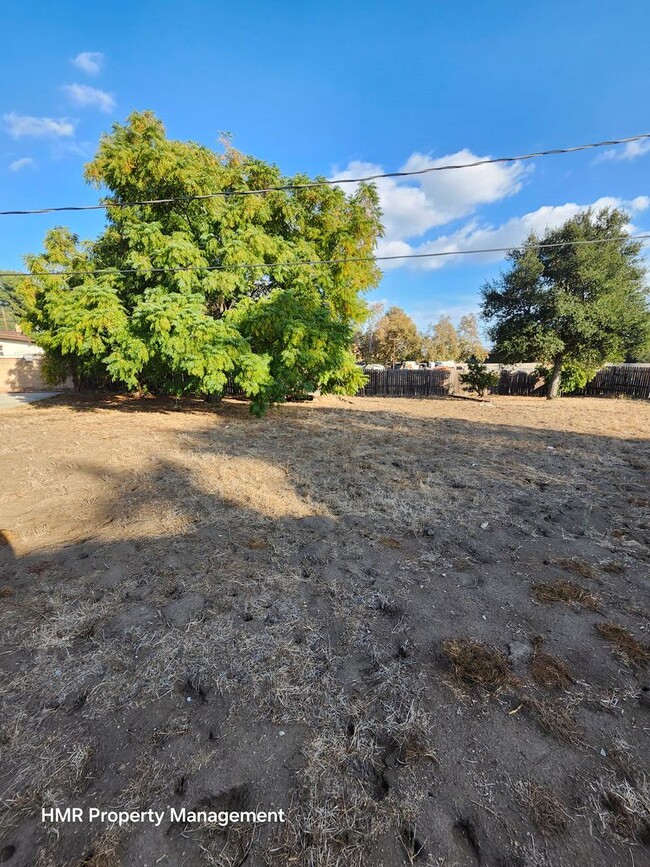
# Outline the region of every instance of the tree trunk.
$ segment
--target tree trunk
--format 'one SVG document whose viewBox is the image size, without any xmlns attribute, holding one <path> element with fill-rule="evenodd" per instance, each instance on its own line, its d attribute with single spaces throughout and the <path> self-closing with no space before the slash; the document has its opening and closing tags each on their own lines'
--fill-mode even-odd
<svg viewBox="0 0 650 867">
<path fill-rule="evenodd" d="M 553 369 L 548 386 L 547 397 L 550 400 L 558 396 L 559 389 L 562 369 L 563 357 L 561 353 L 555 357 Z"/>
</svg>

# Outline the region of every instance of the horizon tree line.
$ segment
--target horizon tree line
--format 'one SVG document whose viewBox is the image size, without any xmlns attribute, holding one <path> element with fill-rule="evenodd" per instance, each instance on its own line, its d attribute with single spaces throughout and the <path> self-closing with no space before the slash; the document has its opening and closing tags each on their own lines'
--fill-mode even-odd
<svg viewBox="0 0 650 867">
<path fill-rule="evenodd" d="M 436 323 L 431 322 L 426 330 L 420 331 L 411 317 L 400 307 L 392 306 L 386 310 L 380 302 L 371 305 L 371 313 L 364 329 L 356 332 L 354 348 L 358 359 L 364 363 L 381 363 L 390 365 L 409 360 L 421 362 L 445 361 L 464 362 L 474 357 L 483 362 L 489 353 L 481 339 L 477 315 L 472 313 L 461 316 L 457 327 L 449 316 L 441 316 Z"/>
</svg>

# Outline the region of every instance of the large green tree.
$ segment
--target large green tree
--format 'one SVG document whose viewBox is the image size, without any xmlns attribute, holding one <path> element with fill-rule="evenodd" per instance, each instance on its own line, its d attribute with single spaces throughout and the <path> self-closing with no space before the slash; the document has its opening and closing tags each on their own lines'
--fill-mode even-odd
<svg viewBox="0 0 650 867">
<path fill-rule="evenodd" d="M 163 393 L 221 395 L 229 379 L 253 399 L 253 410 L 260 412 L 271 402 L 311 389 L 350 394 L 363 381 L 350 349 L 353 334 L 368 312 L 361 293 L 377 284 L 381 275 L 374 262 L 358 261 L 371 256 L 382 226 L 375 187 L 361 184 L 352 196 L 333 186 L 294 188 L 311 180 L 307 176 L 284 177 L 276 166 L 239 153 L 226 141 L 221 153 L 195 143 L 167 139 L 163 125 L 151 112 L 133 113 L 124 125 L 116 124 L 111 133 L 102 137 L 97 154 L 85 169 L 86 180 L 107 191 L 107 227 L 96 241 L 82 243 L 64 227 L 48 233 L 43 254 L 26 257 L 32 276 L 23 286 L 26 328 L 46 352 L 50 374 L 59 377 L 70 375 L 78 382 L 100 383 L 110 380 L 133 389 Z M 356 258 L 353 262 L 305 266 L 292 263 Z M 120 204 L 154 199 L 172 200 L 126 207 Z M 289 185 L 295 187 L 251 195 L 246 192 Z M 229 196 L 195 199 L 220 192 Z"/>
<path fill-rule="evenodd" d="M 492 324 L 489 330 L 497 358 L 506 363 L 535 360 L 549 363 L 552 367 L 548 390 L 548 398 L 557 396 L 563 367 L 593 369 L 607 362 L 621 361 L 647 344 L 650 325 L 644 269 L 639 256 L 641 245 L 628 237 L 629 216 L 619 209 L 603 209 L 596 213 L 590 210 L 581 212 L 557 229 L 547 230 L 543 236 L 531 234 L 523 248 L 512 250 L 507 257 L 511 267 L 497 279 L 484 285 L 482 313 Z"/>
</svg>

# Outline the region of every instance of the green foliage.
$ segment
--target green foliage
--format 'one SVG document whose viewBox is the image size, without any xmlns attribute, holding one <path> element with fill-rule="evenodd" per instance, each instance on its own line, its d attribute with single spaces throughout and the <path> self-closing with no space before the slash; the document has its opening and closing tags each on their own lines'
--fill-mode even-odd
<svg viewBox="0 0 650 867">
<path fill-rule="evenodd" d="M 0 278 L 0 330 L 12 330 L 19 324 L 23 314 L 23 311 L 18 288 L 22 278 L 18 275 L 6 275 Z"/>
<path fill-rule="evenodd" d="M 559 392 L 566 395 L 575 393 L 583 389 L 593 378 L 601 365 L 591 365 L 576 361 L 569 361 L 564 364 L 561 372 L 560 381 Z M 540 377 L 548 384 L 550 384 L 552 373 L 552 368 L 541 365 L 535 369 L 535 373 Z"/>
<path fill-rule="evenodd" d="M 524 249 L 511 251 L 508 255 L 511 269 L 483 287 L 483 315 L 493 323 L 488 332 L 495 345 L 495 354 L 500 361 L 510 363 L 534 359 L 543 362 L 553 362 L 550 397 L 558 384 L 561 370 L 568 363 L 581 365 L 586 369 L 596 368 L 606 361 L 622 361 L 648 343 L 650 332 L 650 315 L 646 298 L 645 273 L 639 256 L 640 244 L 625 237 L 629 226 L 629 216 L 617 209 L 604 209 L 595 214 L 590 210 L 580 213 L 558 229 L 549 230 L 541 237 L 531 234 Z M 555 245 L 541 249 L 534 246 L 540 244 Z"/>
<path fill-rule="evenodd" d="M 314 389 L 352 394 L 359 387 L 360 376 L 349 347 L 355 330 L 368 313 L 360 293 L 378 284 L 380 273 L 372 261 L 305 267 L 293 262 L 370 257 L 382 227 L 375 188 L 362 184 L 351 197 L 335 186 L 107 209 L 107 227 L 96 241 L 82 243 L 64 227 L 47 233 L 43 254 L 26 258 L 33 276 L 22 289 L 27 327 L 34 340 L 45 349 L 49 367 L 58 376 L 71 375 L 77 384 L 117 383 L 132 389 L 157 393 L 220 395 L 230 379 L 251 398 L 253 411 L 261 413 L 269 403 Z M 95 159 L 84 169 L 88 181 L 109 191 L 105 201 L 115 203 L 243 191 L 308 182 L 307 176 L 284 177 L 277 167 L 239 153 L 226 142 L 223 154 L 193 143 L 169 140 L 160 121 L 150 112 L 134 115 L 102 138 Z M 282 267 L 240 267 L 249 263 L 279 263 Z M 193 266 L 193 271 L 154 271 Z M 115 269 L 134 269 L 134 273 L 118 274 Z"/>
<path fill-rule="evenodd" d="M 468 362 L 468 372 L 460 375 L 461 383 L 466 386 L 470 392 L 474 392 L 482 396 L 491 388 L 496 387 L 499 383 L 499 375 L 495 372 L 488 371 L 487 367 L 476 358 L 471 358 Z"/>
</svg>

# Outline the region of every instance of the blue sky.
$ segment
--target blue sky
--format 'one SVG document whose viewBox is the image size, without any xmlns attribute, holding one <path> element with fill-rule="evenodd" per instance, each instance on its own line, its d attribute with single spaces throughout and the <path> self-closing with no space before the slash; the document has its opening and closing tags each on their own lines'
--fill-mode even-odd
<svg viewBox="0 0 650 867">
<path fill-rule="evenodd" d="M 649 84 L 650 8 L 645 0 L 548 0 L 544 2 L 339 2 L 227 2 L 156 0 L 41 3 L 28 0 L 5 5 L 3 59 L 0 82 L 0 209 L 93 203 L 98 193 L 84 184 L 81 166 L 93 155 L 99 135 L 134 110 L 152 109 L 162 118 L 170 136 L 216 145 L 219 131 L 230 131 L 239 149 L 278 164 L 283 171 L 336 176 L 361 170 L 390 170 L 545 149 L 650 131 Z M 517 244 L 533 229 L 562 222 L 579 207 L 602 201 L 627 205 L 639 230 L 650 230 L 650 146 L 542 158 L 526 164 L 465 170 L 380 186 L 388 232 L 379 252 L 422 251 Z M 499 271 L 498 257 L 475 256 L 391 267 L 371 297 L 404 307 L 422 327 L 446 312 L 454 318 L 477 308 L 480 285 Z M 63 222 L 84 238 L 100 232 L 103 217 L 92 213 L 0 218 L 0 268 L 21 268 L 23 254 L 40 250 L 45 230 Z"/>
</svg>

